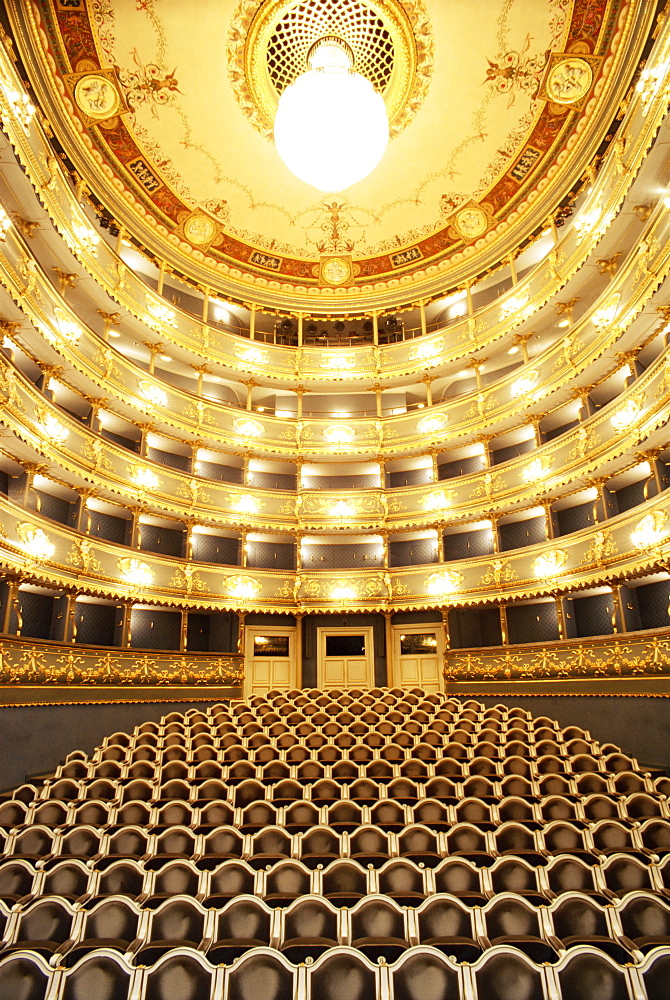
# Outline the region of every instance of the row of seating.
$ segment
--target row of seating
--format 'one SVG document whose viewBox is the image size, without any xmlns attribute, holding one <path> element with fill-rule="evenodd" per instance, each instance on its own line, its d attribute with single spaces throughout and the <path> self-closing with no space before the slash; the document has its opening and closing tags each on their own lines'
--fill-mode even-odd
<svg viewBox="0 0 670 1000">
<path fill-rule="evenodd" d="M 661 899 L 670 899 L 670 861 L 666 858 L 661 864 L 645 864 L 631 855 L 614 854 L 601 864 L 588 863 L 591 859 L 569 855 L 550 859 L 546 865 L 532 865 L 532 859 L 509 856 L 488 858 L 490 865 L 478 864 L 469 857 L 449 857 L 430 867 L 407 858 L 360 858 L 328 858 L 325 852 L 300 859 L 274 858 L 271 864 L 258 863 L 212 854 L 203 858 L 201 864 L 190 859 L 108 857 L 94 868 L 82 859 L 53 859 L 40 868 L 24 858 L 12 858 L 0 864 L 0 898 L 11 908 L 21 908 L 41 895 L 58 895 L 80 905 L 84 898 L 124 894 L 147 906 L 147 900 L 184 893 L 218 907 L 241 893 L 273 900 L 273 906 L 287 906 L 300 895 L 320 895 L 340 906 L 353 906 L 357 900 L 378 892 L 404 901 L 403 905 L 415 906 L 435 894 L 447 894 L 463 900 L 470 906 L 482 906 L 498 892 L 513 892 L 536 906 L 548 906 L 556 897 L 573 891 L 599 900 L 605 905 L 616 905 L 630 893 L 646 891 Z"/>
<path fill-rule="evenodd" d="M 81 858 L 91 865 L 119 856 L 162 858 L 185 857 L 197 862 L 214 854 L 227 857 L 280 859 L 314 855 L 313 845 L 328 843 L 329 849 L 316 851 L 324 860 L 348 855 L 378 857 L 408 856 L 432 868 L 444 857 L 464 856 L 485 867 L 498 855 L 511 854 L 526 857 L 535 865 L 545 865 L 550 857 L 566 854 L 587 858 L 594 865 L 608 855 L 626 853 L 648 864 L 670 854 L 670 820 L 649 819 L 637 828 L 621 820 L 603 819 L 589 826 L 556 819 L 542 826 L 535 822 L 525 825 L 515 822 L 451 823 L 448 808 L 435 802 L 433 816 L 421 825 L 407 823 L 407 808 L 390 801 L 388 817 L 383 816 L 384 803 L 371 817 L 373 825 L 368 825 L 355 805 L 341 802 L 327 810 L 328 821 L 320 827 L 310 822 L 312 815 L 300 816 L 300 807 L 287 810 L 286 824 L 272 824 L 265 805 L 251 822 L 240 827 L 212 825 L 199 832 L 184 826 L 168 824 L 151 833 L 141 826 L 119 825 L 104 832 L 92 826 L 67 826 L 61 834 L 39 824 L 20 827 L 5 838 L 0 836 L 0 858 L 24 858 L 43 865 L 58 857 Z"/>
<path fill-rule="evenodd" d="M 589 824 L 605 817 L 637 823 L 652 817 L 669 817 L 670 807 L 667 798 L 636 791 L 628 795 L 599 786 L 599 791 L 572 792 L 570 786 L 560 785 L 561 794 L 511 778 L 498 782 L 468 778 L 464 784 L 437 777 L 424 785 L 401 779 L 386 784 L 364 779 L 345 784 L 328 779 L 303 785 L 291 780 L 265 786 L 253 780 L 224 788 L 224 798 L 212 796 L 213 787 L 183 783 L 176 779 L 141 786 L 139 797 L 135 797 L 137 786 L 124 781 L 87 785 L 84 794 L 72 800 L 47 798 L 29 806 L 18 799 L 0 804 L 0 830 L 37 823 L 51 826 L 92 824 L 106 826 L 121 822 L 141 822 L 148 826 L 179 822 L 192 826 L 214 822 L 240 826 L 251 821 L 252 810 L 267 817 L 281 815 L 285 821 L 307 825 L 317 825 L 333 805 L 364 807 L 391 818 L 392 806 L 408 822 L 478 822 L 515 820 L 526 824 L 547 822 L 560 818 Z"/>
<path fill-rule="evenodd" d="M 61 898 L 43 898 L 14 913 L 0 906 L 0 955 L 27 950 L 47 958 L 52 964 L 74 965 L 82 956 L 102 947 L 123 954 L 133 965 L 151 965 L 174 947 L 194 947 L 214 964 L 230 963 L 254 947 L 278 948 L 293 964 L 316 959 L 328 949 L 349 944 L 374 961 L 394 962 L 410 947 L 428 945 L 461 962 L 475 963 L 484 951 L 501 944 L 520 950 L 536 963 L 557 963 L 568 949 L 586 944 L 599 949 L 620 964 L 641 963 L 652 948 L 666 948 L 670 931 L 670 902 L 634 893 L 619 910 L 578 895 L 567 895 L 546 908 L 536 908 L 511 893 L 501 893 L 480 908 L 469 908 L 451 897 L 434 896 L 416 909 L 404 907 L 394 900 L 372 894 L 345 911 L 317 896 L 304 896 L 281 910 L 253 897 L 239 897 L 214 910 L 187 896 L 160 897 L 153 907 L 140 907 L 134 901 L 116 896 L 80 908 Z"/>
<path fill-rule="evenodd" d="M 294 966 L 284 955 L 268 948 L 252 949 L 231 965 L 213 966 L 199 950 L 182 946 L 163 953 L 151 967 L 133 967 L 115 950 L 103 948 L 84 956 L 71 969 L 61 965 L 55 971 L 42 956 L 29 952 L 18 952 L 0 960 L 0 979 L 12 1000 L 161 1000 L 288 1000 L 293 997 L 308 997 L 317 1000 L 369 1000 L 375 996 L 393 1000 L 607 1000 L 670 1000 L 670 956 L 665 949 L 653 949 L 640 967 L 623 967 L 597 949 L 585 945 L 568 951 L 557 964 L 538 965 L 524 955 L 502 945 L 488 950 L 472 965 L 458 964 L 434 947 L 409 948 L 393 965 L 372 963 L 358 948 L 340 946 L 329 950 L 310 965 Z"/>
</svg>

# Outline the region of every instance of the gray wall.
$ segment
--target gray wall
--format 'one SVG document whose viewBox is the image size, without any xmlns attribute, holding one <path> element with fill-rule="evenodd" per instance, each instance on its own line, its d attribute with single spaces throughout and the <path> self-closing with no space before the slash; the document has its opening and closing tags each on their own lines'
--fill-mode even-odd
<svg viewBox="0 0 670 1000">
<path fill-rule="evenodd" d="M 129 732 L 144 721 L 159 721 L 161 717 L 174 711 L 185 712 L 191 708 L 205 709 L 216 702 L 177 702 L 83 705 L 24 706 L 0 708 L 0 788 L 6 788 L 22 783 L 27 775 L 52 772 L 72 750 L 79 749 L 89 753 L 100 744 L 105 736 L 118 731 Z"/>
<path fill-rule="evenodd" d="M 602 742 L 613 743 L 642 763 L 670 768 L 670 698 L 638 696 L 565 696 L 557 695 L 535 696 L 483 696 L 475 693 L 472 698 L 489 706 L 500 704 L 519 707 L 530 712 L 532 716 L 545 716 L 557 720 L 562 727 L 574 725 L 589 731 L 594 738 Z M 467 699 L 467 695 L 459 691 L 458 698 Z"/>
</svg>

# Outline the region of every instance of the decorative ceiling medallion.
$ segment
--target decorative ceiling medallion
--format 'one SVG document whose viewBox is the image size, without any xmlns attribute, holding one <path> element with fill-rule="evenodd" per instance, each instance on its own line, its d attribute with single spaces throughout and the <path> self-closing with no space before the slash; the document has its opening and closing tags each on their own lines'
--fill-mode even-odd
<svg viewBox="0 0 670 1000">
<path fill-rule="evenodd" d="M 205 252 L 219 239 L 223 231 L 223 226 L 216 220 L 201 210 L 197 208 L 176 227 L 175 234 L 184 238 L 195 247 Z"/>
<path fill-rule="evenodd" d="M 263 0 L 241 0 L 231 22 L 227 48 L 229 79 L 242 111 L 258 131 L 270 139 L 280 93 L 306 68 L 306 55 L 311 45 L 325 34 L 336 34 L 347 42 L 353 51 L 357 70 L 367 77 L 384 97 L 392 138 L 407 126 L 423 103 L 429 87 L 433 69 L 433 34 L 423 0 Z"/>
<path fill-rule="evenodd" d="M 562 52 L 564 53 L 552 53 L 537 95 L 538 99 L 550 101 L 558 114 L 570 109 L 579 110 L 583 108 L 597 72 L 602 61 L 602 57 L 579 53 Z"/>
<path fill-rule="evenodd" d="M 449 219 L 449 223 L 459 238 L 468 243 L 472 242 L 480 238 L 496 223 L 487 206 L 473 201 L 469 201 L 455 212 Z"/>
<path fill-rule="evenodd" d="M 335 257 L 322 257 L 318 270 L 319 285 L 338 286 L 346 285 L 352 283 L 354 279 L 354 269 L 352 260 L 350 256 L 339 256 Z"/>
<path fill-rule="evenodd" d="M 118 79 L 117 69 L 97 69 L 93 72 L 87 71 L 64 75 L 64 80 L 87 127 L 115 120 L 119 114 L 126 114 L 129 110 Z"/>
</svg>

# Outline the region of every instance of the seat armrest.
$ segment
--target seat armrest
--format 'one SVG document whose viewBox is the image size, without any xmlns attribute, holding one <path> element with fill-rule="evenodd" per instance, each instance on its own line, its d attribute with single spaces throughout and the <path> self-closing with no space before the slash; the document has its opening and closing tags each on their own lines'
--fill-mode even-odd
<svg viewBox="0 0 670 1000">
<path fill-rule="evenodd" d="M 99 852 L 89 858 L 86 862 L 86 867 L 90 869 L 94 868 L 97 863 L 105 856 L 100 852 Z"/>
<path fill-rule="evenodd" d="M 55 967 L 59 965 L 62 957 L 72 948 L 75 943 L 75 939 L 69 938 L 57 947 L 49 959 L 49 965 Z"/>
<path fill-rule="evenodd" d="M 40 869 L 44 868 L 49 861 L 56 856 L 53 852 L 49 852 L 49 853 L 45 855 L 36 862 L 35 867 L 36 869 Z"/>
<path fill-rule="evenodd" d="M 28 893 L 17 900 L 10 908 L 11 912 L 20 909 L 25 906 L 29 905 L 36 897 L 36 893 Z"/>
<path fill-rule="evenodd" d="M 617 940 L 621 943 L 624 948 L 630 952 L 634 958 L 636 964 L 641 964 L 644 960 L 644 954 L 637 948 L 635 944 L 630 938 L 623 934 L 617 935 Z"/>
<path fill-rule="evenodd" d="M 125 952 L 125 956 L 131 956 L 135 955 L 141 946 L 145 943 L 144 939 L 138 937 L 133 940 L 128 946 Z"/>
<path fill-rule="evenodd" d="M 566 953 L 566 949 L 562 941 L 552 934 L 547 935 L 546 939 L 549 944 L 557 953 L 562 954 Z"/>
<path fill-rule="evenodd" d="M 487 950 L 492 947 L 491 942 L 487 935 L 483 935 L 478 934 L 474 937 L 483 950 Z"/>
<path fill-rule="evenodd" d="M 204 954 L 208 951 L 212 944 L 214 940 L 210 937 L 206 937 L 208 938 L 203 938 L 197 947 L 197 951 Z"/>
<path fill-rule="evenodd" d="M 75 909 L 81 909 L 85 908 L 87 903 L 93 898 L 93 893 L 87 892 L 78 897 L 74 902 L 73 907 Z"/>
</svg>

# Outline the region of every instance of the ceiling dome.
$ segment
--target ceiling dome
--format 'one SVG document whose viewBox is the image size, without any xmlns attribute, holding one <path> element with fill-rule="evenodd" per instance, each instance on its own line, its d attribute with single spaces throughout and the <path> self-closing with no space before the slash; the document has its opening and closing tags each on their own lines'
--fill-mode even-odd
<svg viewBox="0 0 670 1000">
<path fill-rule="evenodd" d="M 640 57 L 649 5 L 612 0 L 590 5 L 587 19 L 577 3 L 508 4 L 495 0 L 475 22 L 469 4 L 424 0 L 269 0 L 224 0 L 200 5 L 197 20 L 185 4 L 140 11 L 123 4 L 75 11 L 49 0 L 30 6 L 11 0 L 7 5 L 24 41 L 26 67 L 63 149 L 112 215 L 150 251 L 187 276 L 231 299 L 268 307 L 332 313 L 370 310 L 436 298 L 485 271 L 538 232 L 596 153 L 606 135 Z M 340 34 L 353 51 L 357 66 L 386 104 L 393 140 L 372 175 L 336 196 L 321 196 L 291 175 L 269 139 L 279 96 L 304 68 L 308 47 L 323 33 Z M 356 156 L 356 149 L 323 150 L 321 156 Z M 323 268 L 334 256 L 343 266 Z"/>
</svg>

